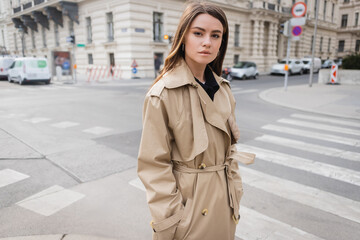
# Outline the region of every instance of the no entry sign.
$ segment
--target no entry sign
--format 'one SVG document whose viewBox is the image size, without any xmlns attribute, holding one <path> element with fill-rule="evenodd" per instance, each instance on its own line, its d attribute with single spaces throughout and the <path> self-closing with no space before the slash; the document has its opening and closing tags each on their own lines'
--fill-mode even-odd
<svg viewBox="0 0 360 240">
<path fill-rule="evenodd" d="M 300 36 L 302 32 L 303 31 L 301 26 L 294 26 L 292 29 L 292 35 L 295 36 Z"/>
<path fill-rule="evenodd" d="M 297 3 L 293 5 L 292 10 L 292 16 L 296 18 L 305 16 L 307 8 L 305 3 L 303 2 L 297 2 Z"/>
</svg>

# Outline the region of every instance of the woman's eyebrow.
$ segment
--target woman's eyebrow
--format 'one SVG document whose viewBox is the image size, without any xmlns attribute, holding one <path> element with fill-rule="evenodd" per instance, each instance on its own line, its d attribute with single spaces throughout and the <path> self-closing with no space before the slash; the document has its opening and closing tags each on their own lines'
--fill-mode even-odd
<svg viewBox="0 0 360 240">
<path fill-rule="evenodd" d="M 194 29 L 198 29 L 205 32 L 206 30 L 203 28 L 196 26 L 191 28 Z M 212 30 L 212 32 L 221 33 L 223 32 L 220 30 Z"/>
</svg>

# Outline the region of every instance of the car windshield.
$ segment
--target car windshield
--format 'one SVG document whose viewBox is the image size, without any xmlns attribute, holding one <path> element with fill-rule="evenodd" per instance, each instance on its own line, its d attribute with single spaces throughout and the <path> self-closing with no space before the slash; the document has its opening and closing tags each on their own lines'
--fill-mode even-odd
<svg viewBox="0 0 360 240">
<path fill-rule="evenodd" d="M 233 66 L 235 67 L 233 68 L 245 68 L 249 67 L 249 63 L 247 62 L 239 62 Z"/>
<path fill-rule="evenodd" d="M 307 64 L 311 61 L 303 61 L 304 64 Z"/>
<path fill-rule="evenodd" d="M 280 64 L 286 64 L 286 62 L 287 61 L 283 60 L 278 63 Z M 290 64 L 290 61 L 289 62 Z"/>
</svg>

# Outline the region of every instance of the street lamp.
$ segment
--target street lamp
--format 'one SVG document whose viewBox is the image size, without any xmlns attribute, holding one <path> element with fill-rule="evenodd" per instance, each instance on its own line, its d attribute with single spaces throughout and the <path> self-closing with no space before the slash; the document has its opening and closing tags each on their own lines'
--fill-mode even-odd
<svg viewBox="0 0 360 240">
<path fill-rule="evenodd" d="M 21 33 L 21 37 L 22 51 L 22 56 L 25 57 L 24 50 L 24 36 L 25 32 L 22 26 L 20 24 L 18 31 L 19 29 L 19 33 Z"/>
</svg>

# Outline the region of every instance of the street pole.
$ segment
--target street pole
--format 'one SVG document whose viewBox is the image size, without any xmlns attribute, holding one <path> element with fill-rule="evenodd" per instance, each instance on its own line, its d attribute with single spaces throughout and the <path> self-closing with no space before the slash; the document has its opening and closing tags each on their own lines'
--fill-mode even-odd
<svg viewBox="0 0 360 240">
<path fill-rule="evenodd" d="M 73 67 L 72 65 L 73 71 L 73 79 L 74 83 L 77 83 L 76 74 L 76 69 L 77 69 L 75 55 L 75 43 L 73 43 L 72 51 L 73 63 Z M 76 67 L 74 67 L 75 65 Z"/>
<path fill-rule="evenodd" d="M 21 37 L 22 51 L 22 56 L 25 57 L 24 50 L 24 30 L 20 25 L 19 30 L 20 34 L 21 32 Z"/>
<path fill-rule="evenodd" d="M 289 34 L 288 38 L 287 47 L 286 63 L 287 67 L 289 63 L 289 59 L 291 44 L 291 38 Z M 284 87 L 284 91 L 287 91 L 288 78 L 289 72 L 289 68 L 286 72 L 285 70 L 285 76 Z"/>
<path fill-rule="evenodd" d="M 312 44 L 312 58 L 310 70 L 309 83 L 309 87 L 312 87 L 313 77 L 313 73 L 314 59 L 316 43 L 317 27 L 318 21 L 319 3 L 321 1 L 317 0 L 316 0 L 316 4 L 315 21 L 314 32 L 314 36 Z"/>
</svg>

